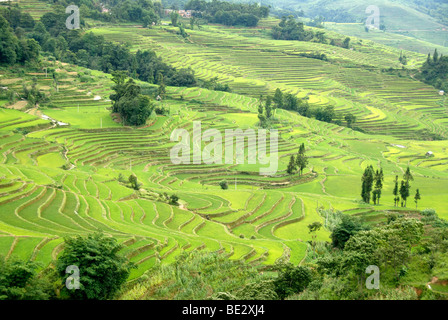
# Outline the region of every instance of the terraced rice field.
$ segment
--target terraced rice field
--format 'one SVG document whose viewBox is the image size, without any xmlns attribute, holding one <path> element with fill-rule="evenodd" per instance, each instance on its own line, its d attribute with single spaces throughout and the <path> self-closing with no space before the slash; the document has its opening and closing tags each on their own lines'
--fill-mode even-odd
<svg viewBox="0 0 448 320">
<path fill-rule="evenodd" d="M 110 39 L 131 41 L 134 50 L 154 47 L 165 61 L 177 67 L 192 67 L 199 78 L 209 79 L 215 76 L 232 87 L 232 94 L 197 88 L 167 88 L 168 99 L 162 103 L 170 108 L 170 116 L 158 116 L 142 128 L 123 127 L 110 118 L 110 75 L 92 71 L 90 82 L 82 82 L 80 76 L 87 71 L 79 67 L 56 63 L 62 79 L 57 90 L 45 73 L 26 74 L 22 80 L 13 70 L 3 74 L 11 88 L 19 90 L 24 80 L 27 84 L 35 78 L 40 88 L 51 96 L 53 107 L 16 110 L 9 106 L 0 110 L 0 254 L 15 255 L 49 264 L 63 249 L 63 237 L 79 234 L 84 235 L 99 229 L 117 238 L 124 246 L 122 253 L 139 266 L 130 277 L 135 280 L 155 264 L 172 262 L 180 252 L 194 250 L 223 251 L 232 259 L 239 259 L 253 264 L 268 265 L 284 259 L 297 264 L 304 260 L 310 236 L 307 226 L 316 221 L 326 222 L 320 214 L 319 208 L 331 208 L 359 215 L 393 209 L 392 180 L 409 165 L 414 173 L 413 192 L 417 186 L 423 195 L 419 207 L 432 207 L 444 218 L 448 218 L 446 141 L 414 141 L 423 128 L 445 137 L 447 130 L 445 109 L 434 89 L 412 80 L 381 73 L 380 68 L 397 67 L 398 50 L 365 41 L 357 43 L 354 51 L 312 43 L 275 41 L 234 30 L 211 26 L 191 33 L 191 42 L 185 42 L 168 27 L 140 29 L 117 26 L 92 30 Z M 359 126 L 371 133 L 365 134 L 347 128 L 310 119 L 285 110 L 276 110 L 273 126 L 279 131 L 279 169 L 271 178 L 259 175 L 260 164 L 174 165 L 168 156 L 175 143 L 169 140 L 174 128 L 183 128 L 192 133 L 192 121 L 201 121 L 203 130 L 211 128 L 219 130 L 254 128 L 257 124 L 258 95 L 273 92 L 277 87 L 302 97 L 307 95 L 312 106 L 334 105 L 339 112 L 351 112 L 357 116 Z M 360 181 L 363 169 L 370 164 L 382 167 L 386 175 L 381 206 L 366 205 L 360 202 Z M 305 143 L 310 164 L 302 176 L 285 174 L 289 157 L 297 152 L 300 143 Z M 126 177 L 134 173 L 142 184 L 141 192 L 136 192 L 118 181 L 119 174 Z M 301 57 L 296 54 L 307 51 L 327 52 L 330 62 Z M 158 193 L 179 195 L 180 206 L 172 206 L 159 200 Z M 317 240 L 329 240 L 329 230 L 321 229 L 317 234 Z M 229 183 L 229 190 L 221 190 L 218 183 L 224 179 Z M 58 125 L 41 117 L 44 115 L 68 125 Z M 416 64 L 425 57 L 415 54 L 411 56 Z M 434 158 L 424 157 L 427 151 L 434 151 Z"/>
<path fill-rule="evenodd" d="M 296 94 L 302 98 L 307 96 L 313 107 L 331 105 L 342 114 L 350 112 L 358 118 L 358 126 L 370 133 L 390 135 L 405 139 L 416 139 L 423 129 L 446 138 L 446 108 L 436 90 L 410 78 L 400 78 L 380 71 L 389 68 L 401 68 L 398 59 L 401 51 L 366 40 L 352 39 L 353 50 L 316 43 L 292 41 L 277 41 L 262 37 L 246 36 L 232 30 L 210 25 L 200 30 L 189 30 L 190 35 L 189 42 L 177 35 L 173 27 L 156 27 L 149 29 L 112 26 L 91 29 L 94 33 L 104 35 L 108 40 L 132 43 L 133 50 L 151 48 L 157 51 L 163 60 L 179 68 L 191 67 L 199 78 L 208 79 L 218 77 L 219 81 L 229 84 L 235 93 L 253 97 L 273 92 L 277 87 L 286 92 Z M 310 52 L 326 53 L 329 61 L 325 61 L 302 57 L 298 54 Z M 424 61 L 425 55 L 412 52 L 406 52 L 412 67 Z"/>
</svg>

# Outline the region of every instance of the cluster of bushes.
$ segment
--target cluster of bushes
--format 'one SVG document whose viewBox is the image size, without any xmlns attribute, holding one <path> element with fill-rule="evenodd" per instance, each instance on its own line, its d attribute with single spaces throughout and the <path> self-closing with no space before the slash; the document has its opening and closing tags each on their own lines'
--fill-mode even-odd
<svg viewBox="0 0 448 320">
<path fill-rule="evenodd" d="M 268 17 L 269 13 L 269 8 L 265 6 L 260 6 L 256 3 L 250 4 L 239 4 L 222 1 L 215 1 L 209 2 L 202 0 L 190 0 L 185 6 L 186 10 L 195 10 L 194 17 L 202 18 L 209 22 L 222 24 L 231 26 L 238 25 L 250 27 L 257 26 L 259 19 Z"/>
</svg>

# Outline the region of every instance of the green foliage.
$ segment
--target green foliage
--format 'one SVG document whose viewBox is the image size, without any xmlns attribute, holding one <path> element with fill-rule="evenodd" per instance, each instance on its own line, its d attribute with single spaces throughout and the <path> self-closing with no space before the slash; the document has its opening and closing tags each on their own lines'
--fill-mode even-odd
<svg viewBox="0 0 448 320">
<path fill-rule="evenodd" d="M 295 160 L 295 165 L 301 175 L 303 174 L 303 170 L 307 167 L 309 161 L 305 153 L 305 147 L 304 143 L 302 143 L 299 148 L 299 150 L 297 156 Z"/>
<path fill-rule="evenodd" d="M 276 292 L 275 287 L 274 280 L 266 280 L 248 284 L 239 290 L 232 292 L 235 300 L 278 300 L 279 298 Z"/>
<path fill-rule="evenodd" d="M 228 186 L 227 181 L 224 180 L 219 182 L 219 186 L 220 186 L 222 190 L 227 190 L 228 188 Z"/>
<path fill-rule="evenodd" d="M 7 260 L 5 257 L 0 257 L 0 300 L 47 300 L 55 297 L 54 289 L 48 277 L 38 277 L 37 270 L 39 266 L 37 263 L 30 261 L 23 261 L 13 257 Z"/>
<path fill-rule="evenodd" d="M 132 175 L 129 176 L 128 181 L 133 189 L 135 190 L 139 190 L 141 188 L 141 184 L 138 181 L 138 180 L 137 176 L 136 176 L 132 174 Z"/>
<path fill-rule="evenodd" d="M 117 252 L 123 247 L 118 244 L 116 239 L 105 235 L 101 233 L 96 233 L 83 237 L 79 236 L 66 239 L 64 250 L 58 257 L 56 264 L 56 268 L 63 283 L 65 283 L 68 276 L 66 273 L 66 267 L 73 265 L 79 267 L 80 277 L 80 289 L 69 290 L 64 286 L 61 292 L 61 296 L 73 299 L 89 299 L 102 300 L 114 298 L 128 278 L 131 269 L 136 267 L 124 257 L 120 256 Z"/>
<path fill-rule="evenodd" d="M 367 229 L 361 223 L 360 219 L 352 216 L 346 215 L 341 214 L 339 218 L 340 218 L 340 222 L 334 226 L 331 235 L 332 243 L 333 247 L 337 248 L 344 249 L 345 245 L 350 238 L 358 232 Z"/>
<path fill-rule="evenodd" d="M 364 202 L 366 203 L 370 203 L 371 196 L 371 192 L 373 187 L 374 179 L 374 171 L 373 166 L 369 165 L 365 170 L 362 177 L 362 187 L 361 196 Z"/>
<path fill-rule="evenodd" d="M 439 56 L 436 48 L 434 53 L 432 59 L 430 54 L 428 54 L 428 60 L 423 64 L 419 78 L 421 79 L 426 83 L 431 85 L 438 89 L 448 92 L 448 86 L 447 82 L 448 78 L 448 56 Z"/>
<path fill-rule="evenodd" d="M 286 264 L 277 266 L 279 273 L 278 277 L 274 281 L 275 291 L 280 299 L 284 299 L 290 295 L 302 292 L 309 284 L 312 280 L 312 274 L 309 268 L 301 266 L 295 267 L 290 264 Z"/>
<path fill-rule="evenodd" d="M 242 299 L 255 299 L 259 297 L 274 297 L 271 286 L 255 267 L 240 261 L 230 260 L 223 254 L 215 252 L 196 251 L 184 252 L 176 257 L 175 263 L 158 265 L 148 271 L 144 279 L 139 280 L 136 285 L 123 295 L 121 299 L 155 299 L 188 300 L 219 299 L 229 300 L 237 298 Z"/>
<path fill-rule="evenodd" d="M 291 155 L 290 160 L 287 167 L 287 172 L 289 175 L 293 174 L 296 169 L 296 162 L 294 156 L 295 155 Z"/>
<path fill-rule="evenodd" d="M 133 79 L 129 79 L 125 83 L 126 76 L 124 72 L 114 72 L 112 80 L 115 84 L 112 88 L 116 93 L 110 95 L 111 100 L 113 101 L 112 112 L 119 113 L 123 121 L 123 124 L 128 125 L 140 126 L 145 124 L 152 112 L 154 107 L 152 102 L 149 97 L 140 94 L 141 88 L 135 83 Z"/>
<path fill-rule="evenodd" d="M 231 90 L 228 84 L 223 84 L 218 82 L 218 77 L 215 77 L 209 80 L 202 80 L 200 81 L 201 87 L 203 87 L 207 89 L 218 91 L 231 92 Z"/>
<path fill-rule="evenodd" d="M 173 11 L 172 13 L 171 11 L 170 17 L 171 21 L 171 25 L 177 27 L 178 25 L 178 21 L 179 17 L 180 17 L 178 13 Z"/>
<path fill-rule="evenodd" d="M 179 203 L 178 204 L 179 197 L 177 195 L 173 194 L 170 197 L 170 201 L 168 202 L 172 205 L 178 205 Z"/>
<path fill-rule="evenodd" d="M 352 115 L 354 114 L 349 113 L 347 114 L 346 114 L 344 118 L 347 123 L 347 127 L 349 128 L 353 127 L 352 126 L 356 121 L 356 116 Z"/>
<path fill-rule="evenodd" d="M 282 17 L 282 19 L 278 26 L 274 26 L 272 29 L 272 37 L 277 40 L 290 40 L 307 41 L 311 41 L 315 34 L 311 31 L 305 31 L 303 22 L 297 22 L 291 14 L 290 16 L 286 17 Z"/>
<path fill-rule="evenodd" d="M 10 25 L 8 21 L 0 14 L 0 65 L 4 64 L 8 65 L 12 65 L 16 63 L 35 62 L 38 60 L 40 47 L 38 43 L 33 39 L 18 39 Z M 2 10 L 0 13 L 4 13 Z"/>
</svg>

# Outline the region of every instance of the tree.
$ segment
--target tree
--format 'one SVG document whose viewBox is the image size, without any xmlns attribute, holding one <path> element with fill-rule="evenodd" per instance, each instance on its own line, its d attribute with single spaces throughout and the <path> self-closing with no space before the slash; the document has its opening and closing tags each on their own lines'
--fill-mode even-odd
<svg viewBox="0 0 448 320">
<path fill-rule="evenodd" d="M 302 175 L 304 170 L 308 164 L 308 159 L 304 153 L 300 153 L 300 151 L 296 158 L 296 162 L 295 164 L 296 168 L 298 168 L 300 175 Z"/>
<path fill-rule="evenodd" d="M 7 20 L 0 15 L 0 64 L 15 64 L 17 57 L 18 39 L 14 34 Z"/>
<path fill-rule="evenodd" d="M 398 206 L 399 201 L 400 199 L 398 195 L 399 194 L 398 177 L 399 176 L 396 176 L 395 181 L 395 186 L 393 190 L 394 200 L 394 206 Z"/>
<path fill-rule="evenodd" d="M 177 27 L 178 25 L 179 14 L 177 12 L 173 11 L 170 15 L 171 23 L 173 26 Z"/>
<path fill-rule="evenodd" d="M 352 126 L 356 121 L 356 116 L 352 115 L 354 114 L 349 113 L 345 115 L 345 120 L 347 123 L 347 127 L 349 128 L 353 127 Z"/>
<path fill-rule="evenodd" d="M 136 176 L 132 174 L 132 175 L 129 176 L 128 181 L 133 189 L 135 190 L 139 190 L 141 188 L 141 184 L 138 181 L 138 180 L 137 176 Z"/>
<path fill-rule="evenodd" d="M 291 264 L 286 264 L 278 267 L 279 271 L 279 275 L 274 281 L 275 290 L 280 299 L 284 299 L 290 295 L 294 294 L 299 293 L 306 289 L 312 280 L 312 274 L 309 268 L 302 266 L 295 267 Z"/>
<path fill-rule="evenodd" d="M 222 190 L 226 190 L 228 189 L 228 185 L 226 180 L 222 180 L 224 181 L 220 181 L 219 184 Z"/>
<path fill-rule="evenodd" d="M 405 54 L 404 56 L 402 50 L 400 53 L 399 62 L 404 65 L 408 64 L 407 63 L 407 58 Z"/>
<path fill-rule="evenodd" d="M 350 46 L 350 41 L 351 41 L 350 37 L 346 37 L 343 42 L 342 47 L 348 49 Z"/>
<path fill-rule="evenodd" d="M 124 125 L 128 125 L 139 126 L 145 124 L 154 109 L 154 105 L 149 97 L 141 94 L 141 88 L 137 85 L 133 79 L 130 79 L 125 83 L 126 75 L 124 71 L 118 71 L 113 73 L 112 81 L 116 84 L 111 88 L 116 92 L 110 95 L 110 99 L 113 101 L 112 112 L 120 114 Z"/>
<path fill-rule="evenodd" d="M 46 300 L 55 298 L 54 288 L 50 282 L 48 277 L 38 277 L 37 271 L 39 264 L 32 261 L 21 261 L 14 257 L 10 257 L 7 261 L 5 257 L 0 257 L 0 300 Z"/>
<path fill-rule="evenodd" d="M 374 180 L 375 184 L 375 189 L 373 192 L 373 200 L 374 204 L 379 204 L 380 202 L 381 195 L 383 186 L 384 177 L 383 170 L 381 169 L 375 172 Z"/>
<path fill-rule="evenodd" d="M 341 249 L 344 249 L 345 245 L 350 238 L 355 234 L 360 231 L 365 229 L 358 218 L 351 216 L 345 215 L 341 215 L 341 221 L 333 229 L 331 236 L 332 242 L 333 247 Z"/>
<path fill-rule="evenodd" d="M 271 96 L 267 96 L 265 104 L 266 119 L 271 119 L 272 113 L 272 107 L 271 109 L 272 102 L 273 100 Z"/>
<path fill-rule="evenodd" d="M 385 232 L 385 237 L 380 241 L 378 249 L 378 253 L 381 259 L 386 266 L 392 266 L 395 274 L 395 277 L 398 281 L 398 274 L 397 270 L 399 265 L 403 265 L 410 254 L 410 249 L 406 246 L 406 242 L 396 233 L 398 232 Z"/>
<path fill-rule="evenodd" d="M 361 194 L 362 198 L 365 203 L 370 203 L 371 193 L 373 185 L 374 179 L 374 171 L 373 166 L 368 166 L 365 170 L 363 175 L 362 178 L 362 190 Z"/>
<path fill-rule="evenodd" d="M 66 239 L 64 250 L 58 257 L 56 264 L 56 269 L 64 284 L 69 276 L 66 272 L 67 266 L 76 266 L 79 270 L 79 289 L 73 290 L 69 290 L 64 286 L 60 295 L 73 299 L 90 299 L 101 300 L 112 299 L 121 288 L 128 278 L 130 270 L 136 266 L 125 257 L 118 254 L 118 252 L 122 247 L 115 238 L 107 236 L 102 233 L 91 234 L 86 237 L 77 236 Z"/>
<path fill-rule="evenodd" d="M 411 173 L 409 166 L 408 166 L 405 173 L 403 179 L 404 177 L 404 180 L 408 182 L 409 181 L 413 181 L 414 179 Z"/>
<path fill-rule="evenodd" d="M 176 195 L 174 194 L 170 196 L 169 204 L 170 203 L 172 205 L 178 205 L 179 203 L 178 204 L 179 197 Z"/>
<path fill-rule="evenodd" d="M 418 202 L 421 198 L 421 196 L 418 188 L 416 191 L 416 193 L 414 197 L 414 201 L 416 204 L 416 210 L 418 207 Z"/>
<path fill-rule="evenodd" d="M 312 239 L 314 239 L 315 240 L 317 236 L 315 233 L 321 229 L 322 225 L 322 223 L 320 222 L 313 222 L 313 223 L 308 225 L 309 232 L 311 235 Z M 314 249 L 315 249 L 315 241 L 313 241 L 311 242 Z"/>
<path fill-rule="evenodd" d="M 305 146 L 303 142 L 299 147 L 298 155 L 299 154 L 305 154 Z"/>
<path fill-rule="evenodd" d="M 191 17 L 190 20 L 190 27 L 193 31 L 194 30 L 194 26 L 197 22 L 197 21 L 196 17 Z"/>
<path fill-rule="evenodd" d="M 402 181 L 401 184 L 399 191 L 402 200 L 401 205 L 402 207 L 406 207 L 407 203 L 407 198 L 409 197 L 410 193 L 410 186 L 408 181 Z"/>
<path fill-rule="evenodd" d="M 437 49 L 435 49 L 433 56 L 433 63 L 436 64 L 437 64 L 437 63 L 439 59 L 439 57 Z"/>
<path fill-rule="evenodd" d="M 289 175 L 293 174 L 293 173 L 296 169 L 296 163 L 294 155 L 291 155 L 289 163 L 287 167 L 287 172 Z"/>
<path fill-rule="evenodd" d="M 275 105 L 276 108 L 283 108 L 283 95 L 282 91 L 278 88 L 277 88 L 274 95 L 273 101 Z"/>
</svg>

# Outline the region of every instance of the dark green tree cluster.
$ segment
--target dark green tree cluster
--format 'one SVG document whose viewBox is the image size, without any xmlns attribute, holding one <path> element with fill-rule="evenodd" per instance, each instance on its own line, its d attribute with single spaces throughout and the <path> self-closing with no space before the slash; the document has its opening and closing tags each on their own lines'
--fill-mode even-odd
<svg viewBox="0 0 448 320">
<path fill-rule="evenodd" d="M 215 77 L 209 80 L 199 80 L 201 87 L 212 90 L 217 91 L 231 92 L 231 89 L 227 83 L 226 84 L 220 83 L 218 81 L 218 77 Z"/>
<path fill-rule="evenodd" d="M 65 285 L 67 278 L 71 275 L 65 272 L 68 266 L 76 266 L 79 270 L 79 289 L 68 289 L 64 284 L 61 291 L 61 297 L 63 298 L 87 300 L 86 299 L 104 300 L 114 298 L 117 293 L 126 281 L 130 273 L 131 269 L 136 267 L 133 263 L 129 262 L 127 258 L 118 254 L 119 251 L 122 247 L 115 238 L 107 236 L 101 233 L 96 233 L 83 237 L 79 236 L 66 239 L 64 250 L 58 258 L 56 265 L 56 270 Z"/>
<path fill-rule="evenodd" d="M 310 263 L 315 266 L 311 281 L 305 289 L 299 295 L 295 295 L 291 298 L 306 300 L 334 300 L 391 299 L 418 299 L 413 286 L 416 280 L 411 277 L 407 277 L 411 270 L 418 273 L 426 279 L 431 279 L 431 271 L 436 263 L 440 267 L 443 263 L 440 259 L 440 255 L 448 249 L 448 242 L 442 246 L 439 232 L 443 232 L 445 227 L 441 227 L 434 235 L 424 235 L 424 223 L 417 219 L 399 217 L 384 224 L 371 228 L 366 228 L 352 217 L 344 215 L 339 223 L 332 232 L 332 239 L 341 239 L 341 241 L 333 241 L 333 245 L 321 244 L 319 256 Z M 366 290 L 367 267 L 372 265 L 378 266 L 380 273 L 380 290 Z M 433 247 L 426 251 L 427 242 L 432 243 L 440 243 L 440 247 Z M 435 264 L 430 258 L 431 254 L 437 255 L 439 259 Z M 344 229 L 348 232 L 340 232 Z M 408 287 L 410 282 L 412 287 Z"/>
<path fill-rule="evenodd" d="M 79 65 L 88 68 L 102 71 L 108 73 L 118 70 L 126 70 L 131 77 L 144 81 L 157 84 L 157 76 L 160 72 L 164 75 L 165 83 L 172 86 L 184 86 L 191 87 L 197 84 L 193 71 L 190 69 L 185 69 L 177 70 L 166 64 L 151 50 L 140 50 L 135 53 L 131 53 L 128 47 L 105 40 L 103 36 L 97 36 L 92 33 L 86 33 L 80 30 L 68 30 L 65 25 L 65 21 L 68 15 L 63 8 L 56 7 L 55 11 L 44 14 L 36 24 L 33 30 L 28 36 L 38 42 L 44 51 L 53 56 L 59 60 Z"/>
<path fill-rule="evenodd" d="M 409 198 L 410 194 L 411 186 L 409 182 L 414 180 L 414 178 L 412 175 L 411 171 L 408 166 L 403 176 L 403 179 L 399 188 L 398 187 L 398 177 L 399 176 L 395 177 L 395 182 L 394 195 L 396 196 L 396 201 L 395 205 L 397 206 L 400 200 L 397 195 L 395 195 L 395 188 L 398 188 L 398 194 L 400 195 L 401 199 L 401 205 L 402 207 L 406 207 L 407 203 L 407 199 Z M 417 188 L 418 194 L 417 198 L 417 203 L 419 199 L 420 201 L 421 195 L 420 197 L 420 192 Z"/>
<path fill-rule="evenodd" d="M 357 120 L 356 116 L 350 113 L 347 113 L 344 118 L 347 124 L 348 129 L 349 128 L 352 128 L 352 126 L 356 121 Z"/>
<path fill-rule="evenodd" d="M 282 300 L 291 295 L 299 293 L 306 289 L 312 280 L 313 276 L 312 272 L 308 267 L 300 266 L 294 266 L 289 263 L 287 264 L 281 264 L 277 267 L 278 273 L 278 277 L 274 281 L 275 290 L 279 298 Z"/>
<path fill-rule="evenodd" d="M 410 181 L 413 181 L 414 179 L 411 172 L 409 167 L 407 167 L 400 185 L 398 183 L 398 176 L 396 176 L 394 190 L 393 189 L 394 199 L 394 205 L 397 206 L 401 203 L 401 208 L 402 207 L 406 207 L 407 203 L 407 199 L 409 198 L 410 194 L 410 187 L 411 189 Z M 420 201 L 421 197 L 419 189 L 417 189 L 414 199 L 415 200 L 417 206 L 419 199 Z M 400 201 L 400 196 L 401 198 L 401 202 Z"/>
<path fill-rule="evenodd" d="M 162 202 L 164 202 L 174 206 L 178 206 L 179 204 L 179 197 L 175 194 L 168 195 L 165 191 L 164 193 L 160 193 L 159 196 L 158 200 Z"/>
<path fill-rule="evenodd" d="M 313 31 L 309 30 L 305 30 L 303 22 L 296 21 L 296 20 L 292 15 L 287 17 L 282 17 L 282 19 L 278 26 L 274 26 L 272 29 L 272 37 L 277 40 L 290 40 L 307 41 L 311 41 L 315 36 Z"/>
<path fill-rule="evenodd" d="M 14 257 L 7 259 L 4 257 L 0 257 L 0 300 L 46 300 L 55 298 L 54 288 L 51 282 L 51 278 L 44 275 L 39 276 L 37 270 L 40 265 L 31 261 L 23 261 Z"/>
<path fill-rule="evenodd" d="M 194 17 L 202 18 L 211 23 L 217 23 L 231 26 L 238 25 L 250 27 L 254 27 L 258 25 L 259 19 L 268 17 L 269 13 L 269 8 L 265 6 L 261 6 L 256 3 L 247 4 L 239 3 L 232 3 L 224 1 L 220 1 L 216 0 L 209 2 L 202 0 L 190 0 L 185 6 L 186 10 L 195 10 Z"/>
<path fill-rule="evenodd" d="M 12 65 L 16 63 L 23 63 L 27 62 L 32 63 L 38 61 L 40 48 L 39 44 L 33 39 L 28 39 L 23 36 L 24 29 L 17 25 L 15 30 L 23 30 L 19 33 L 18 31 L 19 37 L 15 34 L 13 29 L 7 19 L 2 15 L 10 12 L 6 10 L 2 10 L 0 13 L 0 65 Z"/>
<path fill-rule="evenodd" d="M 220 181 L 219 184 L 222 190 L 227 190 L 228 188 L 228 184 L 226 180 L 222 180 L 224 181 Z"/>
<path fill-rule="evenodd" d="M 427 59 L 423 65 L 420 70 L 419 78 L 426 83 L 431 85 L 438 89 L 448 92 L 448 56 L 439 55 L 436 48 L 432 57 L 429 53 Z"/>
<path fill-rule="evenodd" d="M 400 53 L 399 62 L 403 65 L 407 65 L 407 56 L 403 54 L 402 50 Z"/>
<path fill-rule="evenodd" d="M 118 254 L 122 247 L 115 238 L 97 232 L 84 237 L 78 236 L 65 239 L 64 249 L 55 262 L 38 273 L 39 264 L 31 261 L 23 261 L 14 257 L 0 258 L 0 300 L 52 300 L 61 299 L 98 300 L 113 299 L 127 280 L 131 270 L 136 266 L 125 257 Z M 73 278 L 75 274 L 70 272 L 68 267 L 76 267 L 79 271 L 79 282 L 75 282 Z M 79 288 L 71 288 L 67 284 L 75 285 L 79 284 Z"/>
<path fill-rule="evenodd" d="M 361 197 L 365 203 L 370 203 L 371 198 L 374 204 L 379 204 L 382 192 L 384 177 L 383 170 L 381 169 L 375 171 L 372 165 L 369 165 L 365 170 L 362 177 L 362 186 Z"/>
<path fill-rule="evenodd" d="M 112 88 L 116 93 L 110 95 L 110 99 L 113 101 L 112 112 L 120 114 L 123 124 L 126 125 L 139 126 L 144 125 L 154 109 L 153 103 L 149 97 L 141 94 L 141 88 L 135 83 L 133 79 L 129 79 L 126 81 L 127 75 L 123 72 L 114 72 L 112 80 L 115 84 Z"/>
<path fill-rule="evenodd" d="M 349 49 L 351 39 L 347 36 L 343 41 L 332 39 L 328 40 L 325 32 L 321 31 L 315 32 L 311 30 L 306 30 L 303 22 L 297 20 L 292 14 L 288 16 L 283 16 L 278 26 L 273 26 L 271 34 L 272 38 L 276 40 L 292 40 L 312 42 L 327 44 L 344 48 Z M 305 54 L 300 55 L 315 59 L 327 60 L 326 55 L 318 54 Z M 322 22 L 318 19 L 311 23 L 313 25 L 320 26 Z"/>
<path fill-rule="evenodd" d="M 272 118 L 273 118 L 273 107 L 272 109 L 273 98 L 269 95 L 264 102 L 263 104 L 263 97 L 261 96 L 259 101 L 258 114 L 258 118 L 260 123 L 260 127 L 265 128 L 266 128 L 270 127 Z"/>
<path fill-rule="evenodd" d="M 289 93 L 284 93 L 278 88 L 277 88 L 273 97 L 274 107 L 297 112 L 302 116 L 310 118 L 315 118 L 316 120 L 331 123 L 334 121 L 337 116 L 336 112 L 333 106 L 327 106 L 323 108 L 322 107 L 311 109 L 306 99 L 302 99 L 298 98 L 294 95 Z"/>
<path fill-rule="evenodd" d="M 298 98 L 294 95 L 289 93 L 284 93 L 278 88 L 277 88 L 274 95 L 273 100 L 274 104 L 274 108 L 279 108 L 298 112 L 301 116 L 311 117 L 313 116 L 312 112 L 307 101 Z"/>
<path fill-rule="evenodd" d="M 133 174 L 129 176 L 128 181 L 131 186 L 134 190 L 140 190 L 141 186 L 142 186 L 141 183 L 138 182 L 138 177 Z"/>
<path fill-rule="evenodd" d="M 305 153 L 305 147 L 304 143 L 302 143 L 299 148 L 299 150 L 296 157 L 293 155 L 291 155 L 290 160 L 287 167 L 287 173 L 290 175 L 297 171 L 298 171 L 299 175 L 303 175 L 303 170 L 307 167 L 308 163 L 308 159 Z"/>
</svg>

